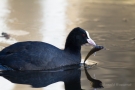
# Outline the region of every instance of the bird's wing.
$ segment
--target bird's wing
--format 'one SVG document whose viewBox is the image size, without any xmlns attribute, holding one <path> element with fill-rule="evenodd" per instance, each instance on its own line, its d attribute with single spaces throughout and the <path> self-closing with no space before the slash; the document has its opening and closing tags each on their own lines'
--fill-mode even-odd
<svg viewBox="0 0 135 90">
<path fill-rule="evenodd" d="M 28 42 L 22 43 L 17 43 L 10 46 L 4 49 L 0 52 L 0 63 L 8 66 L 12 68 L 31 68 L 29 69 L 35 68 L 39 69 L 45 67 L 43 68 L 47 68 L 47 66 L 48 62 L 52 61 L 52 58 L 54 61 L 54 57 L 56 57 L 58 52 L 59 52 L 58 48 L 55 47 L 45 43 Z M 56 52 L 57 50 L 57 54 Z"/>
</svg>

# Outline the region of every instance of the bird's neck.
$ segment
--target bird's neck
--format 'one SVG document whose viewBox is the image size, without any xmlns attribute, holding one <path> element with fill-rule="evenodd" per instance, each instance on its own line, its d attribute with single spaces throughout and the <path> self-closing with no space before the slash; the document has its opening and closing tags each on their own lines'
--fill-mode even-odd
<svg viewBox="0 0 135 90">
<path fill-rule="evenodd" d="M 66 40 L 65 47 L 65 49 L 63 50 L 73 53 L 80 53 L 81 49 L 81 45 L 79 45 L 77 39 L 76 41 L 76 37 L 74 33 L 70 32 Z"/>
<path fill-rule="evenodd" d="M 65 49 L 63 50 L 73 53 L 80 53 L 81 49 L 81 46 L 79 45 L 75 45 L 70 43 L 66 43 L 65 45 Z"/>
</svg>

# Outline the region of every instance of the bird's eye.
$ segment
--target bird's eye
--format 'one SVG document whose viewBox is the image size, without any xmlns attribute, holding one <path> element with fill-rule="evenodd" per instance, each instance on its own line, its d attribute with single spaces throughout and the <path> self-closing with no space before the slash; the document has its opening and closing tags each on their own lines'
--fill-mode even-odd
<svg viewBox="0 0 135 90">
<path fill-rule="evenodd" d="M 87 35 L 83 34 L 81 35 L 84 37 Z"/>
</svg>

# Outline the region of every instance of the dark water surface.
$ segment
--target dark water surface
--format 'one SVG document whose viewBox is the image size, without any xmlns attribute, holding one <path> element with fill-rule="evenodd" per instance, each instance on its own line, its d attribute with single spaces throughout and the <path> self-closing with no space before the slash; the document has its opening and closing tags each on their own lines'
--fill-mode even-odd
<svg viewBox="0 0 135 90">
<path fill-rule="evenodd" d="M 1 49 L 13 43 L 20 41 L 32 40 L 36 40 L 50 43 L 60 48 L 64 48 L 65 39 L 67 35 L 73 28 L 78 26 L 83 28 L 89 32 L 91 37 L 97 44 L 102 45 L 107 49 L 97 52 L 96 56 L 92 56 L 87 60 L 87 64 L 97 63 L 97 65 L 92 68 L 88 69 L 88 72 L 91 77 L 102 81 L 104 88 L 101 88 L 101 90 L 134 90 L 135 88 L 135 28 L 135 0 L 0 0 L 0 33 L 5 32 L 10 35 L 10 39 L 5 39 L 4 37 L 0 37 L 0 49 Z M 41 83 L 45 82 L 47 87 L 37 88 L 31 88 L 30 84 L 28 85 L 18 84 L 14 84 L 2 77 L 0 77 L 0 90 L 65 90 L 64 87 L 68 85 L 76 86 L 76 83 L 79 85 L 78 90 L 81 88 L 85 90 L 94 90 L 90 82 L 87 77 L 84 69 L 73 71 L 75 70 L 68 71 L 62 74 L 58 73 L 53 73 L 51 81 L 57 79 L 53 75 L 64 77 L 60 79 L 56 84 L 56 82 L 50 85 L 46 82 L 48 78 L 43 77 L 51 73 L 42 72 L 38 72 L 42 74 L 37 74 L 31 72 L 37 81 L 37 82 L 33 81 L 37 85 L 42 85 Z M 20 80 L 22 79 L 28 83 L 31 76 L 28 71 L 27 73 L 18 73 L 20 76 Z M 91 48 L 92 47 L 86 46 L 82 46 L 82 62 L 85 57 Z M 67 80 L 69 77 L 71 81 L 78 80 L 75 83 L 70 82 L 64 84 L 63 80 Z M 17 76 L 13 73 L 11 73 L 14 80 Z M 43 75 L 38 78 L 34 75 Z M 77 78 L 80 74 L 81 79 Z M 23 76 L 28 76 L 27 78 L 23 78 Z M 76 78 L 74 77 L 77 74 Z M 39 79 L 43 80 L 38 81 Z"/>
</svg>

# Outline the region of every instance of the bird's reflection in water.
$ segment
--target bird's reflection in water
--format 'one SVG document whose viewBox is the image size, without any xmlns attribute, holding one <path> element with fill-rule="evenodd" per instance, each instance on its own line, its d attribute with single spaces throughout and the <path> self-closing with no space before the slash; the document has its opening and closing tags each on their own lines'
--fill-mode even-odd
<svg viewBox="0 0 135 90">
<path fill-rule="evenodd" d="M 80 79 L 81 75 L 81 71 L 78 69 L 71 69 L 73 70 L 61 71 L 47 71 L 49 72 L 45 71 L 20 71 L 22 72 L 18 71 L 6 71 L 2 72 L 2 76 L 12 82 L 12 83 L 23 84 L 31 85 L 32 87 L 37 88 L 45 87 L 49 85 L 57 82 L 62 81 L 65 83 L 65 90 L 81 90 Z"/>
<path fill-rule="evenodd" d="M 72 70 L 71 68 L 65 71 L 57 71 L 59 70 L 55 71 L 5 71 L 1 72 L 0 76 L 1 75 L 2 76 L 13 83 L 20 84 L 25 84 L 30 85 L 35 88 L 39 88 L 48 86 L 49 85 L 57 82 L 62 81 L 65 83 L 65 90 L 82 90 L 81 87 L 81 82 L 80 80 L 81 76 L 81 72 L 80 68 L 77 67 L 79 66 L 74 66 L 74 67 Z M 98 80 L 93 79 L 89 74 L 86 68 L 85 67 L 85 72 L 88 79 L 89 80 L 93 83 L 92 86 L 94 88 L 101 88 L 102 86 L 102 82 Z"/>
</svg>

